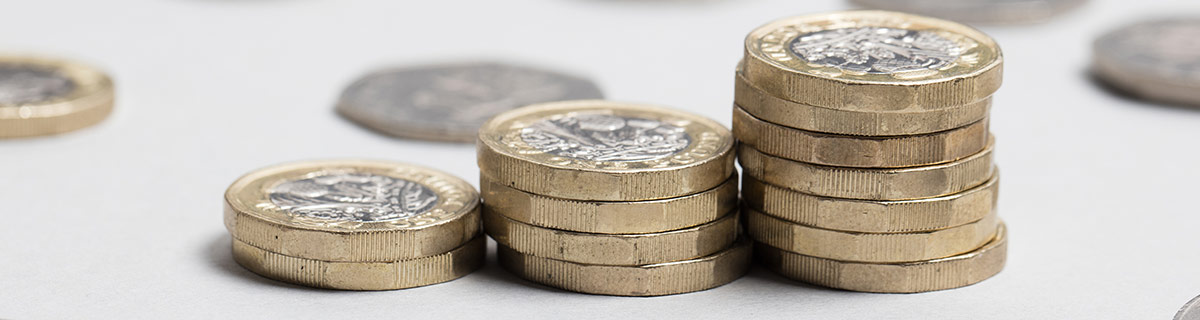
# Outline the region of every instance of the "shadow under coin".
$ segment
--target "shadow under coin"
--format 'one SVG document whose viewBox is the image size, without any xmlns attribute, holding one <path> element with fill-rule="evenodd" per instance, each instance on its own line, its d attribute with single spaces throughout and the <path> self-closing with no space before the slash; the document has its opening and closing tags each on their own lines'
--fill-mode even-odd
<svg viewBox="0 0 1200 320">
<path fill-rule="evenodd" d="M 222 273 L 242 281 L 246 281 L 266 285 L 291 288 L 324 291 L 331 291 L 331 290 L 307 287 L 296 285 L 267 278 L 254 273 L 240 266 L 234 259 L 232 253 L 232 238 L 227 234 L 224 233 L 216 237 L 204 248 L 204 253 L 211 267 Z"/>
<path fill-rule="evenodd" d="M 1112 97 L 1128 102 L 1154 107 L 1176 110 L 1185 110 L 1191 112 L 1200 112 L 1200 106 L 1190 105 L 1178 102 L 1164 101 L 1148 97 L 1141 96 L 1135 93 L 1115 85 L 1094 72 L 1090 70 L 1084 72 L 1083 76 L 1096 87 L 1100 89 Z"/>
</svg>

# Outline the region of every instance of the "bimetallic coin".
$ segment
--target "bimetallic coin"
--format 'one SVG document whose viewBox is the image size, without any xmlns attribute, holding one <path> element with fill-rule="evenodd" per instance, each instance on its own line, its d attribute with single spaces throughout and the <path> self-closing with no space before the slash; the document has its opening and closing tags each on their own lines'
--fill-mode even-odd
<svg viewBox="0 0 1200 320">
<path fill-rule="evenodd" d="M 481 179 L 481 192 L 485 207 L 489 211 L 526 224 L 547 228 L 590 233 L 623 234 L 653 233 L 687 228 L 715 221 L 737 207 L 738 195 L 738 180 L 736 174 L 718 187 L 700 193 L 674 198 L 645 201 L 582 201 L 549 197 L 528 193 L 493 182 L 485 178 Z"/>
<path fill-rule="evenodd" d="M 509 271 L 527 280 L 556 288 L 583 293 L 622 296 L 658 296 L 694 292 L 715 288 L 735 280 L 748 272 L 751 252 L 751 241 L 739 240 L 732 247 L 711 255 L 699 258 L 665 263 L 635 266 L 616 266 L 583 264 L 527 255 L 498 244 L 498 255 L 500 264 Z"/>
<path fill-rule="evenodd" d="M 859 5 L 874 9 L 891 10 L 927 15 L 962 22 L 996 24 L 1027 23 L 1042 22 L 1062 13 L 1086 3 L 1086 0 L 956 0 L 952 1 L 938 0 L 850 0 Z"/>
<path fill-rule="evenodd" d="M 744 73 L 747 81 L 771 95 L 802 104 L 838 109 L 862 111 L 915 111 L 951 108 L 979 101 L 993 94 L 1000 86 L 1002 61 L 1000 49 L 991 38 L 972 28 L 944 20 L 886 11 L 849 11 L 787 18 L 769 23 L 752 31 L 745 40 Z"/>
<path fill-rule="evenodd" d="M 1187 105 L 1200 106 L 1200 40 L 1200 19 L 1190 18 L 1171 19 L 1147 21 L 1124 27 L 1104 35 L 1094 43 L 1094 70 L 1096 75 L 1115 87 L 1145 99 Z"/>
<path fill-rule="evenodd" d="M 998 220 L 994 210 L 982 219 L 959 226 L 939 230 L 899 233 L 870 233 L 837 231 L 792 223 L 746 207 L 742 213 L 746 217 L 747 233 L 755 241 L 788 251 L 815 257 L 845 261 L 884 263 L 919 261 L 948 257 L 964 253 L 980 247 L 994 237 Z"/>
<path fill-rule="evenodd" d="M 0 138 L 24 137 L 46 135 L 68 132 L 93 125 L 105 119 L 112 111 L 114 95 L 112 82 L 108 76 L 96 69 L 72 62 L 35 57 L 11 56 L 0 56 Z"/>
<path fill-rule="evenodd" d="M 1175 316 L 1173 320 L 1200 320 L 1200 295 L 1191 300 L 1182 307 L 1180 309 Z"/>
<path fill-rule="evenodd" d="M 235 239 L 233 243 L 233 254 L 235 261 L 247 269 L 264 277 L 301 285 L 331 289 L 350 290 L 391 290 L 430 285 L 449 281 L 462 277 L 482 267 L 486 254 L 486 239 L 480 235 L 460 246 L 447 252 L 432 256 L 396 261 L 370 262 L 340 262 L 324 261 L 284 255 L 260 248 Z"/>
<path fill-rule="evenodd" d="M 467 182 L 440 171 L 406 164 L 378 161 L 341 160 L 304 162 L 280 165 L 258 170 L 244 176 L 233 183 L 226 192 L 225 224 L 233 237 L 252 246 L 283 255 L 323 261 L 346 262 L 388 262 L 437 255 L 459 247 L 480 233 L 480 210 L 478 193 Z"/>
<path fill-rule="evenodd" d="M 539 104 L 510 111 L 490 119 L 479 131 L 478 164 L 485 179 L 526 192 L 557 198 L 593 201 L 639 201 L 665 199 L 693 194 L 711 189 L 725 182 L 733 173 L 733 138 L 728 130 L 714 121 L 689 113 L 651 106 L 594 100 Z"/>
<path fill-rule="evenodd" d="M 755 255 L 764 266 L 788 278 L 822 286 L 853 291 L 887 293 L 915 293 L 951 289 L 978 283 L 999 273 L 1006 263 L 1007 239 L 1005 227 L 1002 222 L 995 232 L 996 236 L 983 246 L 970 252 L 944 258 L 923 261 L 881 264 L 843 261 L 814 257 L 790 252 L 762 244 L 755 245 Z"/>
<path fill-rule="evenodd" d="M 486 120 L 499 113 L 525 105 L 553 101 L 602 98 L 602 92 L 589 80 L 552 71 L 498 63 L 465 63 L 378 71 L 362 77 L 345 89 L 337 106 L 337 111 L 345 117 L 373 130 L 398 137 L 457 142 L 471 142 L 476 139 L 478 129 Z"/>
</svg>

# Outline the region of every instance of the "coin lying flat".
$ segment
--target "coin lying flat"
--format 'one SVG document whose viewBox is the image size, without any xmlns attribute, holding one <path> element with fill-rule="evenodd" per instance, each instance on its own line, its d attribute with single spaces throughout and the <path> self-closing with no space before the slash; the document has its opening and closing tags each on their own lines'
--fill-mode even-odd
<svg viewBox="0 0 1200 320">
<path fill-rule="evenodd" d="M 582 201 L 549 197 L 528 193 L 493 182 L 485 178 L 481 179 L 481 193 L 487 210 L 522 223 L 547 228 L 590 233 L 623 234 L 655 233 L 692 227 L 714 221 L 736 208 L 738 196 L 738 180 L 736 174 L 716 188 L 690 195 L 668 199 L 644 201 Z"/>
<path fill-rule="evenodd" d="M 480 211 L 478 194 L 470 184 L 446 173 L 427 168 L 392 162 L 355 160 L 301 162 L 274 166 L 249 173 L 235 181 L 226 192 L 225 224 L 233 237 L 249 245 L 283 255 L 323 261 L 388 262 L 437 255 L 459 247 L 480 233 Z"/>
<path fill-rule="evenodd" d="M 114 99 L 113 84 L 109 77 L 99 70 L 73 62 L 26 56 L 0 56 L 0 138 L 38 136 L 69 132 L 96 124 L 104 119 L 111 113 Z"/>
<path fill-rule="evenodd" d="M 938 230 L 901 233 L 871 233 L 849 232 L 824 229 L 793 223 L 747 208 L 742 211 L 745 216 L 748 234 L 756 241 L 788 251 L 810 256 L 845 261 L 884 263 L 918 261 L 942 258 L 964 253 L 980 247 L 994 237 L 998 220 L 994 211 L 980 220 L 959 226 Z"/>
<path fill-rule="evenodd" d="M 345 89 L 337 106 L 339 114 L 368 128 L 394 136 L 438 141 L 473 142 L 476 138 L 479 127 L 489 118 L 499 113 L 525 105 L 553 101 L 602 98 L 602 92 L 589 80 L 552 71 L 499 63 L 464 63 L 385 70 L 374 72 L 360 78 Z"/>
<path fill-rule="evenodd" d="M 932 18 L 886 11 L 847 11 L 836 13 L 791 17 L 769 23 L 752 31 L 745 40 L 744 76 L 749 83 L 776 97 L 803 104 L 839 109 L 866 111 L 896 111 L 950 108 L 979 101 L 993 94 L 1000 87 L 1002 59 L 1000 49 L 992 39 L 979 31 L 957 23 Z"/>
<path fill-rule="evenodd" d="M 1200 40 L 1200 19 L 1180 18 L 1140 22 L 1105 34 L 1094 43 L 1094 71 L 1096 75 L 1115 87 L 1145 99 L 1200 107 Z"/>
<path fill-rule="evenodd" d="M 432 256 L 398 261 L 374 262 L 334 262 L 309 259 L 284 255 L 260 248 L 235 239 L 233 243 L 233 254 L 235 261 L 250 271 L 272 279 L 308 286 L 332 289 L 351 290 L 391 290 L 430 285 L 449 281 L 462 277 L 482 267 L 486 253 L 486 239 L 481 235 L 448 252 Z"/>
<path fill-rule="evenodd" d="M 751 242 L 742 239 L 731 247 L 715 254 L 695 259 L 657 264 L 634 266 L 589 265 L 527 255 L 498 244 L 498 256 L 501 265 L 511 272 L 527 280 L 549 286 L 582 293 L 624 296 L 658 296 L 701 291 L 717 287 L 736 280 L 748 271 L 751 252 Z"/>
<path fill-rule="evenodd" d="M 1183 307 L 1182 306 L 1175 316 L 1173 320 L 1200 320 L 1200 295 L 1187 302 Z"/>
<path fill-rule="evenodd" d="M 794 129 L 767 122 L 752 116 L 740 107 L 735 107 L 733 114 L 733 132 L 740 141 L 766 154 L 801 162 L 831 166 L 869 168 L 892 168 L 930 165 L 958 160 L 979 152 L 987 146 L 989 139 L 987 119 L 956 129 L 922 135 L 875 137 L 836 135 Z"/>
<path fill-rule="evenodd" d="M 506 112 L 489 120 L 479 131 L 478 159 L 481 175 L 487 179 L 525 192 L 566 199 L 597 201 L 639 201 L 665 199 L 693 194 L 714 188 L 725 182 L 733 173 L 733 139 L 729 130 L 712 120 L 689 113 L 659 107 L 595 100 L 539 104 Z"/>
<path fill-rule="evenodd" d="M 738 149 L 739 161 L 746 175 L 770 184 L 813 195 L 840 198 L 874 200 L 906 200 L 936 197 L 958 193 L 982 184 L 994 175 L 993 158 L 994 142 L 989 142 L 988 147 L 971 156 L 951 162 L 927 166 L 900 168 L 849 168 L 810 164 L 767 155 L 747 145 L 740 145 Z"/>
<path fill-rule="evenodd" d="M 750 208 L 789 222 L 838 231 L 880 233 L 920 232 L 950 228 L 981 220 L 996 209 L 999 185 L 998 174 L 983 184 L 959 193 L 939 197 L 913 200 L 890 201 L 845 199 L 817 196 L 794 191 L 764 183 L 750 176 L 743 178 L 743 200 Z"/>
<path fill-rule="evenodd" d="M 1002 223 L 995 232 L 996 236 L 983 246 L 970 252 L 944 258 L 924 261 L 883 264 L 840 261 L 797 254 L 762 244 L 755 245 L 755 255 L 765 266 L 786 277 L 805 282 L 828 287 L 854 291 L 888 293 L 912 293 L 951 289 L 978 283 L 999 273 L 1006 263 L 1007 239 L 1005 227 Z"/>
<path fill-rule="evenodd" d="M 1085 3 L 1085 0 L 957 0 L 953 1 L 935 0 L 852 0 L 850 1 L 866 7 L 877 9 L 901 11 L 938 17 L 963 22 L 996 24 L 1015 23 L 1027 23 L 1042 22 Z"/>
</svg>

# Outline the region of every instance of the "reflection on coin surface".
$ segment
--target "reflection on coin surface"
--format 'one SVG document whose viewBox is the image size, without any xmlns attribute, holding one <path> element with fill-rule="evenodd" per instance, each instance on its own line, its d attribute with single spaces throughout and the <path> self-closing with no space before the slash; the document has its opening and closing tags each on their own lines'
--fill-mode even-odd
<svg viewBox="0 0 1200 320">
<path fill-rule="evenodd" d="M 874 9 L 893 10 L 927 15 L 964 22 L 983 23 L 1027 23 L 1040 22 L 1081 5 L 1087 0 L 956 0 L 952 1 L 940 0 L 850 0 L 856 4 Z"/>
<path fill-rule="evenodd" d="M 467 142 L 474 141 L 478 128 L 489 118 L 499 113 L 525 105 L 553 101 L 602 98 L 602 94 L 595 84 L 585 79 L 550 71 L 498 63 L 469 63 L 377 71 L 362 77 L 345 89 L 337 108 L 342 115 L 364 126 L 393 136 L 442 141 Z"/>
<path fill-rule="evenodd" d="M 340 172 L 284 182 L 272 188 L 269 194 L 271 201 L 281 209 L 293 214 L 319 219 L 371 222 L 410 218 L 426 212 L 436 204 L 438 197 L 432 190 L 415 182 L 382 175 Z"/>
<path fill-rule="evenodd" d="M 1142 22 L 1113 31 L 1099 38 L 1094 45 L 1096 74 L 1115 87 L 1147 99 L 1183 104 L 1200 105 L 1200 65 L 1200 23 L 1200 19 L 1168 19 Z"/>
<path fill-rule="evenodd" d="M 1173 320 L 1200 320 L 1200 295 L 1191 300 L 1182 307 L 1180 309 L 1175 316 Z"/>
<path fill-rule="evenodd" d="M 0 63 L 0 104 L 11 105 L 20 105 L 45 101 L 64 96 L 71 92 L 75 86 L 74 82 L 69 78 L 50 69 L 29 65 Z"/>
<path fill-rule="evenodd" d="M 108 76 L 96 69 L 72 62 L 31 56 L 0 56 L 0 138 L 24 137 L 56 134 L 88 127 L 105 119 L 113 109 L 113 86 Z"/>
<path fill-rule="evenodd" d="M 933 32 L 883 27 L 854 27 L 817 31 L 800 35 L 791 42 L 790 51 L 809 63 L 858 72 L 880 74 L 886 74 L 924 70 L 938 70 L 955 62 L 963 50 L 959 45 Z"/>
</svg>

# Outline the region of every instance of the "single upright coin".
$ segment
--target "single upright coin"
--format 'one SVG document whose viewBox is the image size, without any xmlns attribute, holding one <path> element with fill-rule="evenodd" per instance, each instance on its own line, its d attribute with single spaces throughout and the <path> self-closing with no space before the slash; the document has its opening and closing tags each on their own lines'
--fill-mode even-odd
<svg viewBox="0 0 1200 320">
<path fill-rule="evenodd" d="M 659 107 L 597 100 L 548 103 L 530 106 L 503 113 L 489 120 L 479 131 L 478 162 L 483 177 L 496 183 L 530 193 L 559 198 L 594 201 L 639 201 L 665 199 L 699 193 L 724 183 L 734 172 L 732 148 L 734 141 L 729 130 L 712 120 L 693 114 Z"/>
<path fill-rule="evenodd" d="M 457 248 L 481 233 L 479 196 L 470 184 L 446 173 L 427 168 L 393 162 L 354 160 L 337 160 L 290 163 L 258 170 L 244 176 L 233 183 L 225 194 L 225 223 L 232 236 L 245 244 L 283 255 L 322 261 L 349 262 L 387 262 L 439 255 Z"/>
<path fill-rule="evenodd" d="M 74 62 L 27 56 L 0 56 L 0 138 L 27 137 L 69 132 L 96 124 L 106 118 L 112 110 L 114 98 L 113 85 L 109 77 L 99 70 Z"/>
<path fill-rule="evenodd" d="M 1200 107 L 1200 40 L 1200 18 L 1177 18 L 1141 22 L 1107 33 L 1094 42 L 1094 73 L 1114 87 L 1145 99 Z"/>
<path fill-rule="evenodd" d="M 1031 23 L 1046 21 L 1055 16 L 1086 3 L 1086 0 L 957 0 L 953 1 L 935 0 L 850 0 L 857 4 L 875 9 L 902 11 L 938 17 L 962 22 L 996 24 Z"/>
<path fill-rule="evenodd" d="M 798 103 L 840 109 L 866 111 L 898 111 L 952 108 L 982 100 L 992 95 L 1000 87 L 1002 58 L 1000 49 L 990 37 L 972 28 L 956 23 L 933 18 L 886 11 L 849 11 L 787 18 L 769 23 L 752 31 L 746 38 L 744 68 L 746 80 L 769 94 Z"/>
<path fill-rule="evenodd" d="M 376 71 L 362 77 L 345 89 L 337 106 L 337 111 L 345 117 L 373 130 L 399 137 L 452 142 L 473 142 L 476 138 L 478 129 L 486 120 L 499 113 L 525 105 L 553 101 L 603 98 L 600 89 L 590 80 L 557 72 L 508 64 L 483 62 L 424 66 Z"/>
</svg>

